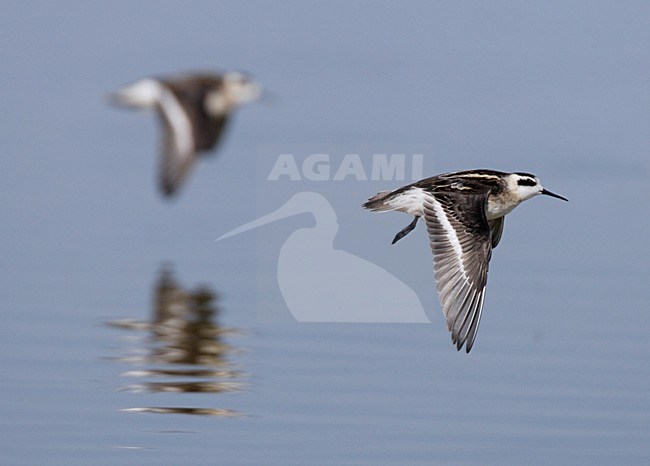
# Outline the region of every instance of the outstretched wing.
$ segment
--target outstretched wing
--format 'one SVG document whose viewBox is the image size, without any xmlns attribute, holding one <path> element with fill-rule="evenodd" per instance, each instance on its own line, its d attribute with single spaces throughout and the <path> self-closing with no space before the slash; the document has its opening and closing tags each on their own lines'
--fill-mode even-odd
<svg viewBox="0 0 650 466">
<path fill-rule="evenodd" d="M 433 254 L 436 285 L 442 307 L 452 339 L 459 351 L 464 344 L 468 353 L 472 348 L 481 317 L 489 263 L 492 248 L 490 227 L 485 215 L 485 209 L 488 193 L 478 194 L 461 194 L 442 192 L 426 193 L 424 204 L 424 214 Z"/>
<path fill-rule="evenodd" d="M 162 152 L 159 164 L 159 185 L 164 194 L 168 196 L 173 195 L 185 179 L 194 163 L 195 155 L 195 139 L 191 119 L 174 93 L 163 87 L 161 95 L 159 111 L 163 125 L 163 143 Z"/>
</svg>

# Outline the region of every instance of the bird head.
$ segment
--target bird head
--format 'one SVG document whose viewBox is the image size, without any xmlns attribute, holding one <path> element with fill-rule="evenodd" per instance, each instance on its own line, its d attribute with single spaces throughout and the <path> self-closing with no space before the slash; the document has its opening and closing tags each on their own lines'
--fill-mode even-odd
<svg viewBox="0 0 650 466">
<path fill-rule="evenodd" d="M 224 75 L 224 83 L 226 98 L 234 105 L 243 105 L 255 101 L 261 96 L 262 90 L 259 84 L 246 74 L 238 72 L 232 72 Z"/>
<path fill-rule="evenodd" d="M 534 196 L 541 194 L 553 197 L 566 201 L 569 201 L 564 197 L 559 195 L 545 189 L 541 184 L 538 178 L 532 174 L 524 173 L 511 173 L 508 178 L 508 189 L 512 192 L 522 201 L 526 200 Z"/>
</svg>

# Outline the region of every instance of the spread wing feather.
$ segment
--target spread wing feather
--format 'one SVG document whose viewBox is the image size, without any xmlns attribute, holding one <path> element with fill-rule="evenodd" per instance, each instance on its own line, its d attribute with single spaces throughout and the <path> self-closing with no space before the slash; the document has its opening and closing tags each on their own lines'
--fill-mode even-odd
<svg viewBox="0 0 650 466">
<path fill-rule="evenodd" d="M 464 344 L 468 353 L 472 348 L 480 321 L 484 298 L 488 268 L 492 247 L 498 243 L 503 222 L 497 222 L 498 236 L 493 235 L 485 215 L 485 209 L 488 193 L 478 194 L 463 194 L 436 192 L 427 194 L 424 203 L 424 218 L 426 223 L 433 255 L 436 286 L 453 342 L 459 351 Z"/>
<path fill-rule="evenodd" d="M 160 103 L 160 115 L 163 125 L 163 137 L 162 152 L 159 164 L 159 185 L 165 195 L 172 195 L 180 186 L 188 174 L 194 163 L 195 155 L 195 142 L 190 118 L 173 92 L 163 88 Z"/>
</svg>

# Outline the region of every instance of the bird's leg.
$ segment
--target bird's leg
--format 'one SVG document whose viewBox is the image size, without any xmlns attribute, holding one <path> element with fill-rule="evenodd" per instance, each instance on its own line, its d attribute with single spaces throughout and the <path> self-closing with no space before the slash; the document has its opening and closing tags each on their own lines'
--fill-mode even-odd
<svg viewBox="0 0 650 466">
<path fill-rule="evenodd" d="M 414 230 L 416 226 L 419 219 L 419 216 L 415 216 L 413 221 L 399 232 L 397 233 L 392 242 L 392 244 L 394 244 L 405 236 L 409 233 Z"/>
</svg>

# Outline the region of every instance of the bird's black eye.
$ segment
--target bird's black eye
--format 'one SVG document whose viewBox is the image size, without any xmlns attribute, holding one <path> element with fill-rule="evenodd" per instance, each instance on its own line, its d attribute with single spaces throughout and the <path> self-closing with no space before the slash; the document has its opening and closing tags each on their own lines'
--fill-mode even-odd
<svg viewBox="0 0 650 466">
<path fill-rule="evenodd" d="M 519 186 L 536 186 L 537 184 L 538 183 L 534 180 L 529 178 L 522 178 L 517 180 L 517 182 Z"/>
</svg>

